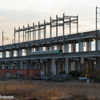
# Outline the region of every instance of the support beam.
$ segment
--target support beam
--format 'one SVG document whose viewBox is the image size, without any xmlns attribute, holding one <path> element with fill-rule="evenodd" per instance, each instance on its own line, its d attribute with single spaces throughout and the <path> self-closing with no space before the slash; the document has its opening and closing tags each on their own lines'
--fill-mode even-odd
<svg viewBox="0 0 100 100">
<path fill-rule="evenodd" d="M 40 36 L 40 22 L 38 22 L 38 41 L 41 37 Z"/>
<path fill-rule="evenodd" d="M 62 49 L 62 45 L 57 45 L 57 49 Z"/>
<path fill-rule="evenodd" d="M 46 37 L 46 30 L 45 19 L 44 22 L 44 40 Z"/>
<path fill-rule="evenodd" d="M 5 58 L 6 58 L 6 51 L 3 51 L 2 55 L 3 53 L 2 57 Z"/>
<path fill-rule="evenodd" d="M 81 65 L 80 66 L 80 70 L 82 73 L 83 75 L 84 69 L 84 58 L 82 56 L 80 60 Z"/>
<path fill-rule="evenodd" d="M 64 36 L 64 22 L 65 16 L 63 12 L 63 14 L 63 38 Z"/>
<path fill-rule="evenodd" d="M 74 41 L 71 45 L 71 52 L 76 52 L 76 43 Z"/>
<path fill-rule="evenodd" d="M 58 15 L 56 15 L 56 37 L 58 37 Z"/>
<path fill-rule="evenodd" d="M 64 68 L 67 74 L 68 74 L 68 58 L 65 58 L 65 63 L 64 67 L 66 68 Z"/>
<path fill-rule="evenodd" d="M 54 50 L 55 49 L 53 44 L 51 47 L 51 50 Z"/>
<path fill-rule="evenodd" d="M 18 43 L 20 43 L 20 26 L 19 28 L 18 39 Z"/>
<path fill-rule="evenodd" d="M 50 16 L 50 38 L 52 38 L 52 21 L 51 23 L 52 20 Z"/>
<path fill-rule="evenodd" d="M 55 59 L 53 57 L 51 64 L 51 73 L 52 75 L 56 75 L 56 68 Z"/>
<path fill-rule="evenodd" d="M 83 52 L 84 51 L 83 42 L 79 42 L 79 52 Z"/>
<path fill-rule="evenodd" d="M 31 49 L 32 48 L 28 48 L 27 51 L 28 53 L 26 54 L 30 55 Z"/>
<path fill-rule="evenodd" d="M 10 50 L 10 57 L 13 57 L 13 50 Z"/>
<path fill-rule="evenodd" d="M 75 61 L 72 61 L 71 64 L 71 71 L 75 70 Z"/>
<path fill-rule="evenodd" d="M 91 41 L 85 43 L 87 43 L 87 51 L 91 51 Z"/>
<path fill-rule="evenodd" d="M 49 49 L 49 47 L 46 47 L 47 52 Z"/>
<path fill-rule="evenodd" d="M 18 54 L 18 56 L 22 56 L 22 49 L 19 49 Z"/>
<path fill-rule="evenodd" d="M 39 47 L 39 51 L 43 51 L 43 47 Z"/>
<path fill-rule="evenodd" d="M 64 53 L 68 53 L 69 51 L 69 44 L 67 43 L 68 44 L 64 44 Z"/>
<path fill-rule="evenodd" d="M 99 51 L 100 49 L 100 40 L 97 40 L 98 44 L 97 42 L 97 51 Z"/>
<path fill-rule="evenodd" d="M 23 43 L 24 41 L 24 24 L 23 26 Z"/>
<path fill-rule="evenodd" d="M 28 25 L 28 42 L 29 40 L 29 23 Z"/>
</svg>

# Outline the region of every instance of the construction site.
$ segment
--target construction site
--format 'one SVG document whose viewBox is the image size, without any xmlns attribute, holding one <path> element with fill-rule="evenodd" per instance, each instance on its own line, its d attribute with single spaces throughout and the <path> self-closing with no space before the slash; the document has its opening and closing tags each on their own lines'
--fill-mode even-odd
<svg viewBox="0 0 100 100">
<path fill-rule="evenodd" d="M 35 25 L 33 22 L 33 26 L 28 25 L 27 27 L 22 27 L 14 28 L 14 38 L 12 44 L 8 45 L 4 45 L 2 37 L 2 46 L 0 46 L 0 54 L 1 52 L 2 56 L 0 59 L 0 77 L 6 76 L 7 77 L 27 77 L 42 76 L 57 75 L 62 71 L 66 71 L 66 73 L 71 72 L 69 71 L 77 70 L 82 73 L 86 73 L 86 68 L 89 66 L 93 67 L 92 68 L 92 73 L 95 71 L 99 71 L 100 69 L 100 31 L 98 30 L 96 25 L 96 30 L 79 33 L 78 30 L 78 16 L 68 16 L 64 14 L 63 15 L 64 16 L 60 17 L 59 18 L 57 14 L 55 19 L 54 19 L 50 17 L 50 21 L 48 22 L 47 23 L 44 19 L 44 23 L 37 22 L 39 23 Z M 59 27 L 63 28 L 62 29 L 63 34 L 60 36 L 58 35 L 59 31 Z M 75 30 L 75 34 L 72 34 L 72 25 L 75 25 L 76 29 Z M 67 31 L 69 32 L 66 36 L 65 32 L 65 25 L 69 26 L 68 27 Z M 53 36 L 54 33 L 52 31 L 53 28 L 55 28 L 56 33 L 54 37 Z M 22 43 L 20 37 L 20 33 L 23 33 Z M 94 50 L 92 50 L 92 43 L 94 43 Z M 51 31 L 48 33 L 45 31 L 47 30 Z M 18 42 L 16 42 L 17 37 L 18 38 Z M 86 48 L 84 50 L 84 43 Z M 49 29 L 46 27 L 49 26 Z M 47 35 L 49 36 L 47 39 Z M 97 17 L 96 20 L 97 22 Z M 3 32 L 2 35 L 3 37 Z"/>
</svg>

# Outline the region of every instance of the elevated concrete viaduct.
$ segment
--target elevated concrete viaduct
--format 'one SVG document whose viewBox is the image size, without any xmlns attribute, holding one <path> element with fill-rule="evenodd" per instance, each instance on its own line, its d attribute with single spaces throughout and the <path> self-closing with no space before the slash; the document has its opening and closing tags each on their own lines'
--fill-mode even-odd
<svg viewBox="0 0 100 100">
<path fill-rule="evenodd" d="M 0 58 L 0 69 L 4 69 L 4 70 L 8 69 L 29 70 L 33 69 L 35 70 L 39 69 L 42 72 L 44 72 L 44 75 L 55 75 L 64 70 L 68 73 L 68 72 L 73 70 L 77 70 L 83 73 L 87 72 L 86 71 L 86 67 L 91 66 L 96 70 L 100 70 L 100 32 L 99 30 L 95 31 L 84 32 L 82 33 L 78 33 L 78 16 L 65 16 L 63 13 L 63 18 L 59 18 L 57 15 L 55 20 L 50 17 L 50 21 L 49 23 L 44 21 L 44 24 L 42 24 L 38 23 L 38 25 L 34 25 L 34 23 L 32 27 L 29 26 L 29 24 L 27 28 L 24 27 L 24 25 L 22 30 L 19 26 L 18 30 L 14 29 L 14 43 L 13 43 L 9 45 L 4 45 L 0 46 L 0 51 L 2 54 L 2 58 Z M 43 52 L 44 50 L 43 48 L 45 47 L 45 51 L 55 51 L 55 45 L 57 50 L 62 50 L 62 53 L 54 53 L 42 54 L 30 55 L 31 52 Z M 71 34 L 71 28 L 71 23 L 77 23 L 77 30 L 76 34 Z M 50 38 L 46 38 L 46 25 L 50 25 Z M 58 26 L 63 26 L 63 36 L 58 36 Z M 65 34 L 64 25 L 67 24 L 69 25 L 69 32 L 70 34 L 66 35 Z M 52 37 L 52 27 L 56 27 L 56 37 Z M 20 42 L 20 34 L 21 30 L 23 33 L 23 42 Z M 92 45 L 91 45 L 94 40 L 96 41 L 95 44 L 95 49 L 93 52 L 92 48 Z M 16 43 L 16 38 L 15 33 L 18 32 L 18 35 L 19 43 Z M 44 37 L 42 40 L 41 35 L 41 30 L 44 30 Z M 31 33 L 29 39 L 29 33 L 30 33 L 33 32 L 33 40 L 31 40 Z M 38 31 L 38 40 L 36 40 L 36 31 Z M 26 33 L 28 33 L 28 41 L 24 41 L 26 40 Z M 9 57 L 6 56 L 6 51 L 10 52 L 9 53 Z M 86 49 L 84 52 L 84 42 L 86 45 Z M 24 50 L 25 55 L 23 56 L 22 50 L 24 49 Z M 58 21 L 62 21 L 64 23 L 59 23 Z M 14 51 L 16 51 L 16 56 L 14 55 Z M 76 43 L 79 46 L 77 47 Z M 76 19 L 71 19 L 74 18 Z M 77 50 L 79 47 L 78 51 Z M 70 48 L 71 46 L 71 50 Z"/>
<path fill-rule="evenodd" d="M 62 36 L 57 38 L 57 41 L 55 41 L 55 38 L 57 37 L 52 38 L 52 40 L 50 43 L 50 39 L 36 40 L 37 41 L 26 42 L 14 44 L 2 46 L 0 48 L 0 52 L 2 52 L 3 56 L 4 57 L 0 58 L 1 69 L 41 69 L 42 72 L 43 70 L 45 75 L 55 74 L 59 74 L 59 72 L 65 70 L 67 73 L 72 70 L 76 70 L 83 71 L 87 65 L 88 67 L 89 65 L 89 64 L 94 66 L 94 63 L 95 61 L 97 65 L 98 63 L 97 68 L 99 68 L 99 60 L 97 60 L 97 63 L 96 60 L 97 58 L 100 59 L 100 53 L 99 46 L 98 49 L 99 50 L 92 51 L 91 48 L 91 42 L 95 39 L 96 31 L 92 31 L 90 32 L 81 33 L 69 35 L 62 37 Z M 63 49 L 63 52 L 64 53 L 57 54 L 59 53 L 51 54 L 46 54 L 30 55 L 31 49 L 32 48 L 36 48 L 38 52 L 39 51 L 42 51 L 44 46 L 46 47 L 50 47 L 52 49 L 54 49 L 54 45 L 56 45 L 58 49 Z M 83 42 L 86 42 L 87 44 L 87 51 L 84 51 L 83 48 Z M 26 56 L 22 56 L 22 49 L 24 49 L 27 51 Z M 78 52 L 74 51 L 76 50 L 76 43 L 79 43 L 79 50 Z M 13 52 L 14 50 L 18 50 L 16 51 L 18 52 L 16 57 L 13 56 Z M 10 56 L 8 57 L 6 57 L 6 51 L 8 51 L 10 52 Z M 69 44 L 71 44 L 71 52 L 69 52 Z M 100 45 L 99 39 L 98 41 L 98 46 Z M 47 49 L 48 51 L 49 49 L 49 48 Z M 98 33 L 99 34 L 99 30 Z M 99 35 L 97 36 L 99 37 Z M 63 45 L 63 48 L 62 47 Z"/>
</svg>

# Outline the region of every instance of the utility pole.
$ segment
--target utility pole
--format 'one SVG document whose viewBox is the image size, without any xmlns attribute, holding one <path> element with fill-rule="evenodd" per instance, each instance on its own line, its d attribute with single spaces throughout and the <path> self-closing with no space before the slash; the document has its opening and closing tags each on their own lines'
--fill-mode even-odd
<svg viewBox="0 0 100 100">
<path fill-rule="evenodd" d="M 97 37 L 98 39 L 97 28 L 97 6 L 96 8 L 96 52 L 98 49 L 98 40 Z"/>
<path fill-rule="evenodd" d="M 100 11 L 98 13 L 98 8 L 100 10 L 100 8 L 98 7 L 96 7 L 96 41 L 95 39 L 96 43 L 95 47 L 96 46 L 95 48 L 97 52 L 99 49 L 99 45 L 98 41 L 99 43 L 98 34 L 98 30 L 97 32 L 98 28 L 98 22 L 99 22 L 98 18 L 98 14 L 100 14 Z M 99 70 L 99 64 L 98 57 L 96 57 L 96 69 Z"/>
</svg>

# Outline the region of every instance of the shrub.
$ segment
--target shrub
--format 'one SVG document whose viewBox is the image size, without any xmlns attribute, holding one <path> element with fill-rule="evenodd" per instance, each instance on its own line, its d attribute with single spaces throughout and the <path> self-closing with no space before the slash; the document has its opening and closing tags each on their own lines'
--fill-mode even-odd
<svg viewBox="0 0 100 100">
<path fill-rule="evenodd" d="M 62 75 L 64 74 L 67 74 L 66 71 L 62 71 L 60 72 L 58 73 Z"/>
<path fill-rule="evenodd" d="M 73 71 L 71 71 L 67 74 L 70 75 L 73 77 L 77 77 L 81 76 L 81 72 L 79 72 L 75 70 Z"/>
<path fill-rule="evenodd" d="M 94 80 L 94 82 L 99 83 L 100 83 L 100 78 L 99 77 L 95 77 Z"/>
</svg>

